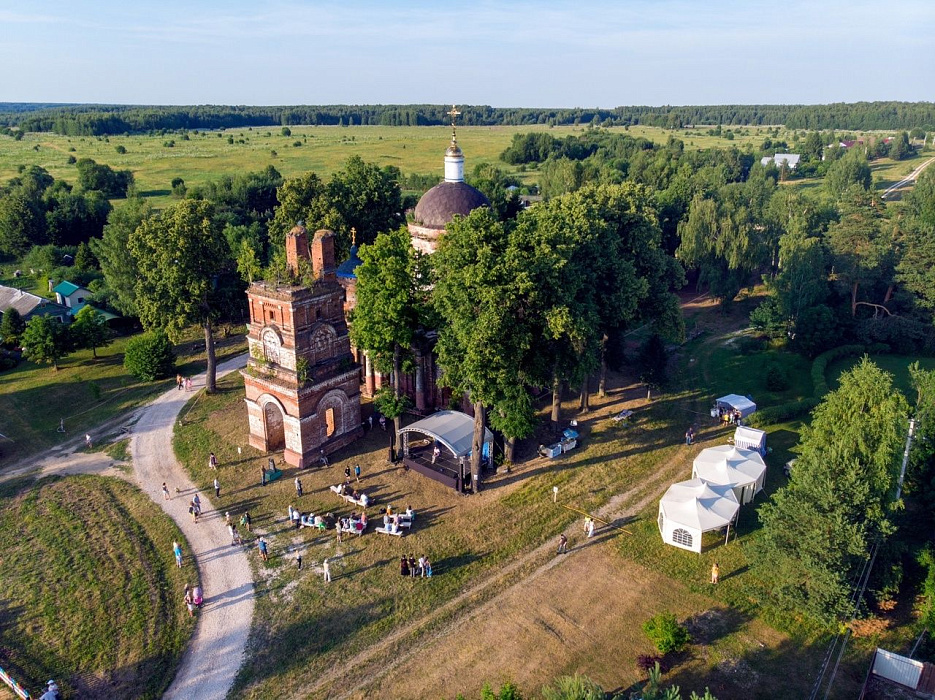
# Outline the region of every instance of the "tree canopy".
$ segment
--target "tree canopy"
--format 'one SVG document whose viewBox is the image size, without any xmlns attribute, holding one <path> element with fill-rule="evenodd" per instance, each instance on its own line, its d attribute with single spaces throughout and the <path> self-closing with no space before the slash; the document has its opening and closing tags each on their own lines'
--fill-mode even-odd
<svg viewBox="0 0 935 700">
<path fill-rule="evenodd" d="M 214 392 L 216 385 L 216 370 L 214 352 L 213 324 L 223 308 L 221 276 L 231 272 L 234 266 L 226 240 L 215 219 L 213 206 L 209 202 L 198 200 L 184 200 L 167 209 L 160 215 L 144 220 L 129 238 L 129 249 L 137 265 L 136 301 L 143 326 L 148 329 L 164 328 L 172 339 L 177 339 L 186 326 L 194 323 L 203 326 L 207 353 L 207 391 Z"/>
<path fill-rule="evenodd" d="M 872 547 L 893 532 L 894 497 L 907 425 L 908 403 L 894 387 L 892 377 L 865 358 L 855 367 L 841 376 L 839 389 L 829 393 L 814 411 L 811 425 L 802 430 L 798 455 L 790 483 L 759 509 L 763 535 L 756 543 L 756 551 L 761 564 L 761 579 L 766 583 L 775 602 L 783 609 L 801 611 L 827 626 L 851 612 L 851 588 Z"/>
</svg>

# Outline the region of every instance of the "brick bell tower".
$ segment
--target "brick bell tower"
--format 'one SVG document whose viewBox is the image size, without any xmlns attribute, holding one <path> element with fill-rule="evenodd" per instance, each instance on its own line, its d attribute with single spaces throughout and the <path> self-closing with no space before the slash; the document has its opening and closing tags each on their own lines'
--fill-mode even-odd
<svg viewBox="0 0 935 700">
<path fill-rule="evenodd" d="M 315 281 L 310 287 L 272 281 L 254 282 L 247 290 L 250 318 L 248 336 L 250 358 L 243 373 L 249 422 L 249 445 L 267 452 L 283 451 L 286 463 L 300 467 L 311 466 L 319 460 L 321 450 L 328 454 L 350 443 L 362 433 L 360 405 L 359 370 L 352 357 L 344 306 L 344 290 L 337 282 L 333 232 L 325 230 L 316 231 L 310 245 L 306 228 L 300 222 L 287 235 L 285 244 L 288 267 L 292 278 L 297 280 L 310 264 Z"/>
</svg>

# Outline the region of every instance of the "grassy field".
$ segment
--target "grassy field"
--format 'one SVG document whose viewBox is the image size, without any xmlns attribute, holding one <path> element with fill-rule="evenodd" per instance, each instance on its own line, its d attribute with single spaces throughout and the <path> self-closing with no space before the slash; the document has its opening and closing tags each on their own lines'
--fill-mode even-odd
<svg viewBox="0 0 935 700">
<path fill-rule="evenodd" d="M 443 175 L 442 157 L 451 132 L 448 127 L 393 127 L 361 126 L 349 127 L 291 126 L 291 136 L 283 136 L 279 127 L 259 127 L 190 133 L 187 140 L 180 134 L 95 137 L 69 137 L 48 133 L 28 133 L 19 141 L 0 136 L 0 184 L 16 175 L 19 165 L 42 165 L 56 178 L 74 182 L 77 172 L 67 159 L 87 157 L 119 169 L 133 171 L 138 189 L 159 208 L 171 202 L 171 180 L 180 176 L 190 188 L 225 175 L 261 170 L 271 164 L 287 178 L 311 171 L 325 176 L 341 168 L 352 154 L 382 166 L 393 165 L 408 173 Z M 495 163 L 530 184 L 536 181 L 535 170 L 522 172 L 498 159 L 515 134 L 546 130 L 557 138 L 584 132 L 585 126 L 532 126 L 458 127 L 458 140 L 465 152 L 468 171 L 479 163 Z M 663 144 L 672 136 L 682 139 L 688 149 L 726 148 L 731 147 L 759 149 L 770 127 L 735 127 L 733 140 L 707 134 L 711 127 L 671 130 L 648 126 L 613 127 L 609 131 L 628 134 Z M 882 158 L 871 165 L 880 188 L 890 185 L 922 162 L 922 155 L 910 160 L 897 162 Z M 821 180 L 790 181 L 797 186 L 812 187 Z M 776 139 L 791 142 L 792 134 L 782 129 Z M 122 154 L 116 150 L 121 147 L 127 151 Z"/>
<path fill-rule="evenodd" d="M 882 369 L 893 376 L 895 386 L 913 404 L 917 395 L 912 386 L 908 366 L 917 361 L 923 370 L 935 370 L 935 358 L 898 355 L 873 355 L 869 358 Z M 851 368 L 861 360 L 857 357 L 841 358 L 830 363 L 827 369 L 827 374 L 830 389 L 838 388 L 840 375 L 845 371 Z"/>
<path fill-rule="evenodd" d="M 0 484 L 0 547 L 4 553 L 0 579 L 3 594 L 3 623 L 0 627 L 1 664 L 34 694 L 48 678 L 56 678 L 68 698 L 158 698 L 167 687 L 194 627 L 182 603 L 183 585 L 197 583 L 197 572 L 190 563 L 177 570 L 172 555 L 172 540 L 184 541 L 179 530 L 150 500 L 132 486 L 117 480 L 85 476 L 29 482 L 17 481 Z"/>
<path fill-rule="evenodd" d="M 151 383 L 139 381 L 127 374 L 123 367 L 124 351 L 129 338 L 123 337 L 98 350 L 98 359 L 93 359 L 90 350 L 78 351 L 59 362 L 59 370 L 25 361 L 13 369 L 0 373 L 0 432 L 7 438 L 0 441 L 0 469 L 39 452 L 72 439 L 150 400 L 170 386 L 174 379 Z M 185 377 L 204 370 L 205 354 L 189 341 L 177 347 L 179 370 Z M 219 339 L 218 360 L 246 351 L 242 335 L 233 334 L 225 339 Z M 66 433 L 57 432 L 61 418 L 65 419 Z"/>
<path fill-rule="evenodd" d="M 239 377 L 223 380 L 224 393 L 197 402 L 176 434 L 175 450 L 199 484 L 207 488 L 213 476 L 205 467 L 209 450 L 221 458 L 222 508 L 236 517 L 249 509 L 257 531 L 270 538 L 273 554 L 268 564 L 254 559 L 258 590 L 257 618 L 248 656 L 234 692 L 237 698 L 271 698 L 283 695 L 378 697 L 388 688 L 398 697 L 476 695 L 485 680 L 517 679 L 528 693 L 556 675 L 582 670 L 594 674 L 606 688 L 632 688 L 639 680 L 634 657 L 650 650 L 638 623 L 665 607 L 690 620 L 699 640 L 670 677 L 686 690 L 718 685 L 718 698 L 781 697 L 784 692 L 806 693 L 822 654 L 817 641 L 804 630 L 791 637 L 764 624 L 757 584 L 743 553 L 756 523 L 752 509 L 741 522 L 741 537 L 718 551 L 726 581 L 717 592 L 705 585 L 710 555 L 700 557 L 663 546 L 655 529 L 655 504 L 667 484 L 689 476 L 692 453 L 681 440 L 687 423 L 695 423 L 701 443 L 720 444 L 728 435 L 706 416 L 712 397 L 730 391 L 749 393 L 765 405 L 812 394 L 807 363 L 777 350 L 744 355 L 728 328 L 739 327 L 757 298 L 749 297 L 726 316 L 706 309 L 691 324 L 706 333 L 680 352 L 680 380 L 686 388 L 645 403 L 643 389 L 617 381 L 607 400 L 594 399 L 595 412 L 580 419 L 584 448 L 551 463 L 536 459 L 521 464 L 512 474 L 495 476 L 479 496 L 465 497 L 385 462 L 388 436 L 378 429 L 334 456 L 331 467 L 301 473 L 305 495 L 296 499 L 292 480 L 299 472 L 288 468 L 283 480 L 261 489 L 258 472 L 266 457 L 246 446 L 246 417 Z M 376 499 L 376 507 L 412 505 L 419 513 L 413 533 L 400 540 L 373 533 L 338 544 L 333 532 L 292 531 L 285 522 L 288 504 L 305 512 L 347 514 L 351 509 L 327 490 L 358 462 L 364 470 L 363 488 Z M 583 552 L 552 569 L 554 537 L 586 512 L 616 503 L 638 509 L 621 521 L 632 534 L 608 531 L 592 549 L 572 534 L 572 545 Z M 770 493 L 783 482 L 778 466 L 796 442 L 797 423 L 772 428 Z M 398 558 L 402 555 L 430 556 L 436 573 L 431 581 L 412 581 L 398 576 Z M 762 384 L 762 366 L 765 361 L 785 364 L 794 378 L 788 390 L 769 393 Z M 638 410 L 635 425 L 624 427 L 607 419 L 624 405 Z M 329 587 L 321 582 L 320 562 L 329 556 L 334 580 Z M 463 623 L 460 617 L 469 608 L 483 611 Z M 560 503 L 552 504 L 552 486 L 559 486 Z M 295 567 L 298 552 L 305 558 L 302 572 Z M 418 649 L 411 662 L 401 649 Z M 532 446 L 547 439 L 545 433 L 529 441 Z M 548 654 L 557 636 L 565 642 Z"/>
<path fill-rule="evenodd" d="M 280 128 L 257 127 L 190 134 L 187 141 L 179 134 L 96 137 L 69 137 L 46 133 L 29 133 L 20 141 L 0 136 L 0 183 L 16 175 L 19 165 L 42 165 L 57 179 L 75 182 L 75 167 L 67 163 L 69 157 L 93 159 L 119 169 L 130 169 L 135 175 L 137 187 L 159 207 L 169 203 L 171 179 L 181 176 L 189 188 L 225 175 L 261 170 L 271 164 L 287 178 L 312 170 L 324 176 L 341 168 L 350 156 L 358 155 L 368 162 L 399 167 L 404 173 L 443 174 L 443 153 L 451 134 L 449 127 L 378 127 L 374 126 L 336 127 L 291 126 L 291 136 L 282 136 Z M 514 134 L 545 130 L 557 138 L 585 131 L 585 127 L 528 126 L 458 127 L 458 140 L 465 153 L 468 171 L 479 163 L 492 162 L 530 182 L 535 182 L 535 172 L 522 173 L 499 160 L 499 155 L 509 144 Z M 685 141 L 687 149 L 758 145 L 765 139 L 765 127 L 745 127 L 734 140 L 706 135 L 707 128 L 670 131 L 654 127 L 634 126 L 626 132 L 664 144 L 672 134 Z M 611 131 L 623 133 L 623 127 L 615 127 Z M 118 146 L 126 149 L 125 155 L 117 152 Z"/>
</svg>

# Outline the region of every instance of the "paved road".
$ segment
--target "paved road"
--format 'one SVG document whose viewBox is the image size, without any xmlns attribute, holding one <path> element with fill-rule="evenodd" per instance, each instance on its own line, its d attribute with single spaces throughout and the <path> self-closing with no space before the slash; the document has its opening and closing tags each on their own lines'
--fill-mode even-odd
<svg viewBox="0 0 935 700">
<path fill-rule="evenodd" d="M 935 158 L 931 158 L 916 168 L 905 178 L 887 188 L 882 195 L 883 199 L 893 198 L 897 194 L 901 194 L 900 189 L 915 182 L 919 175 L 933 162 L 935 162 Z"/>
<path fill-rule="evenodd" d="M 133 427 L 130 448 L 135 475 L 141 489 L 166 511 L 180 527 L 193 550 L 183 554 L 187 557 L 194 555 L 200 572 L 206 603 L 199 614 L 194 635 L 174 681 L 164 696 L 165 700 L 224 700 L 242 663 L 254 611 L 254 591 L 251 571 L 244 549 L 231 546 L 223 517 L 213 509 L 208 494 L 199 491 L 204 513 L 197 524 L 192 522 L 187 511 L 188 503 L 196 488 L 174 456 L 172 445 L 173 428 L 179 413 L 190 394 L 171 389 L 141 410 L 139 419 Z M 246 365 L 245 355 L 219 365 L 218 376 Z M 166 501 L 160 489 L 163 481 L 169 485 L 172 498 Z M 204 374 L 193 379 L 196 388 L 204 387 Z M 222 468 L 219 478 L 223 486 L 224 475 Z M 183 492 L 175 495 L 176 486 Z M 183 602 L 178 591 L 179 605 Z"/>
</svg>

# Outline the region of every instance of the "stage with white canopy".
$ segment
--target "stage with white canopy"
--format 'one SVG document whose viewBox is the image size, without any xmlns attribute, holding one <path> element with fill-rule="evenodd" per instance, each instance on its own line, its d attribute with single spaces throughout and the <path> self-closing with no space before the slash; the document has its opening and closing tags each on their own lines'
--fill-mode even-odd
<svg viewBox="0 0 935 700">
<path fill-rule="evenodd" d="M 734 520 L 740 507 L 731 487 L 710 484 L 698 478 L 671 485 L 659 503 L 658 526 L 664 542 L 680 548 L 700 553 L 702 548 L 702 536 L 704 532 L 716 531 L 726 527 L 729 537 L 729 526 Z"/>
<path fill-rule="evenodd" d="M 743 396 L 734 394 L 730 394 L 716 399 L 716 407 L 723 409 L 733 409 L 739 411 L 743 419 L 758 410 L 756 404 L 751 400 Z"/>
<path fill-rule="evenodd" d="M 711 484 L 730 486 L 739 503 L 744 504 L 751 502 L 757 493 L 762 490 L 765 477 L 766 465 L 761 455 L 757 451 L 741 449 L 731 445 L 725 445 L 703 449 L 693 461 L 692 477 L 702 479 Z"/>
</svg>

